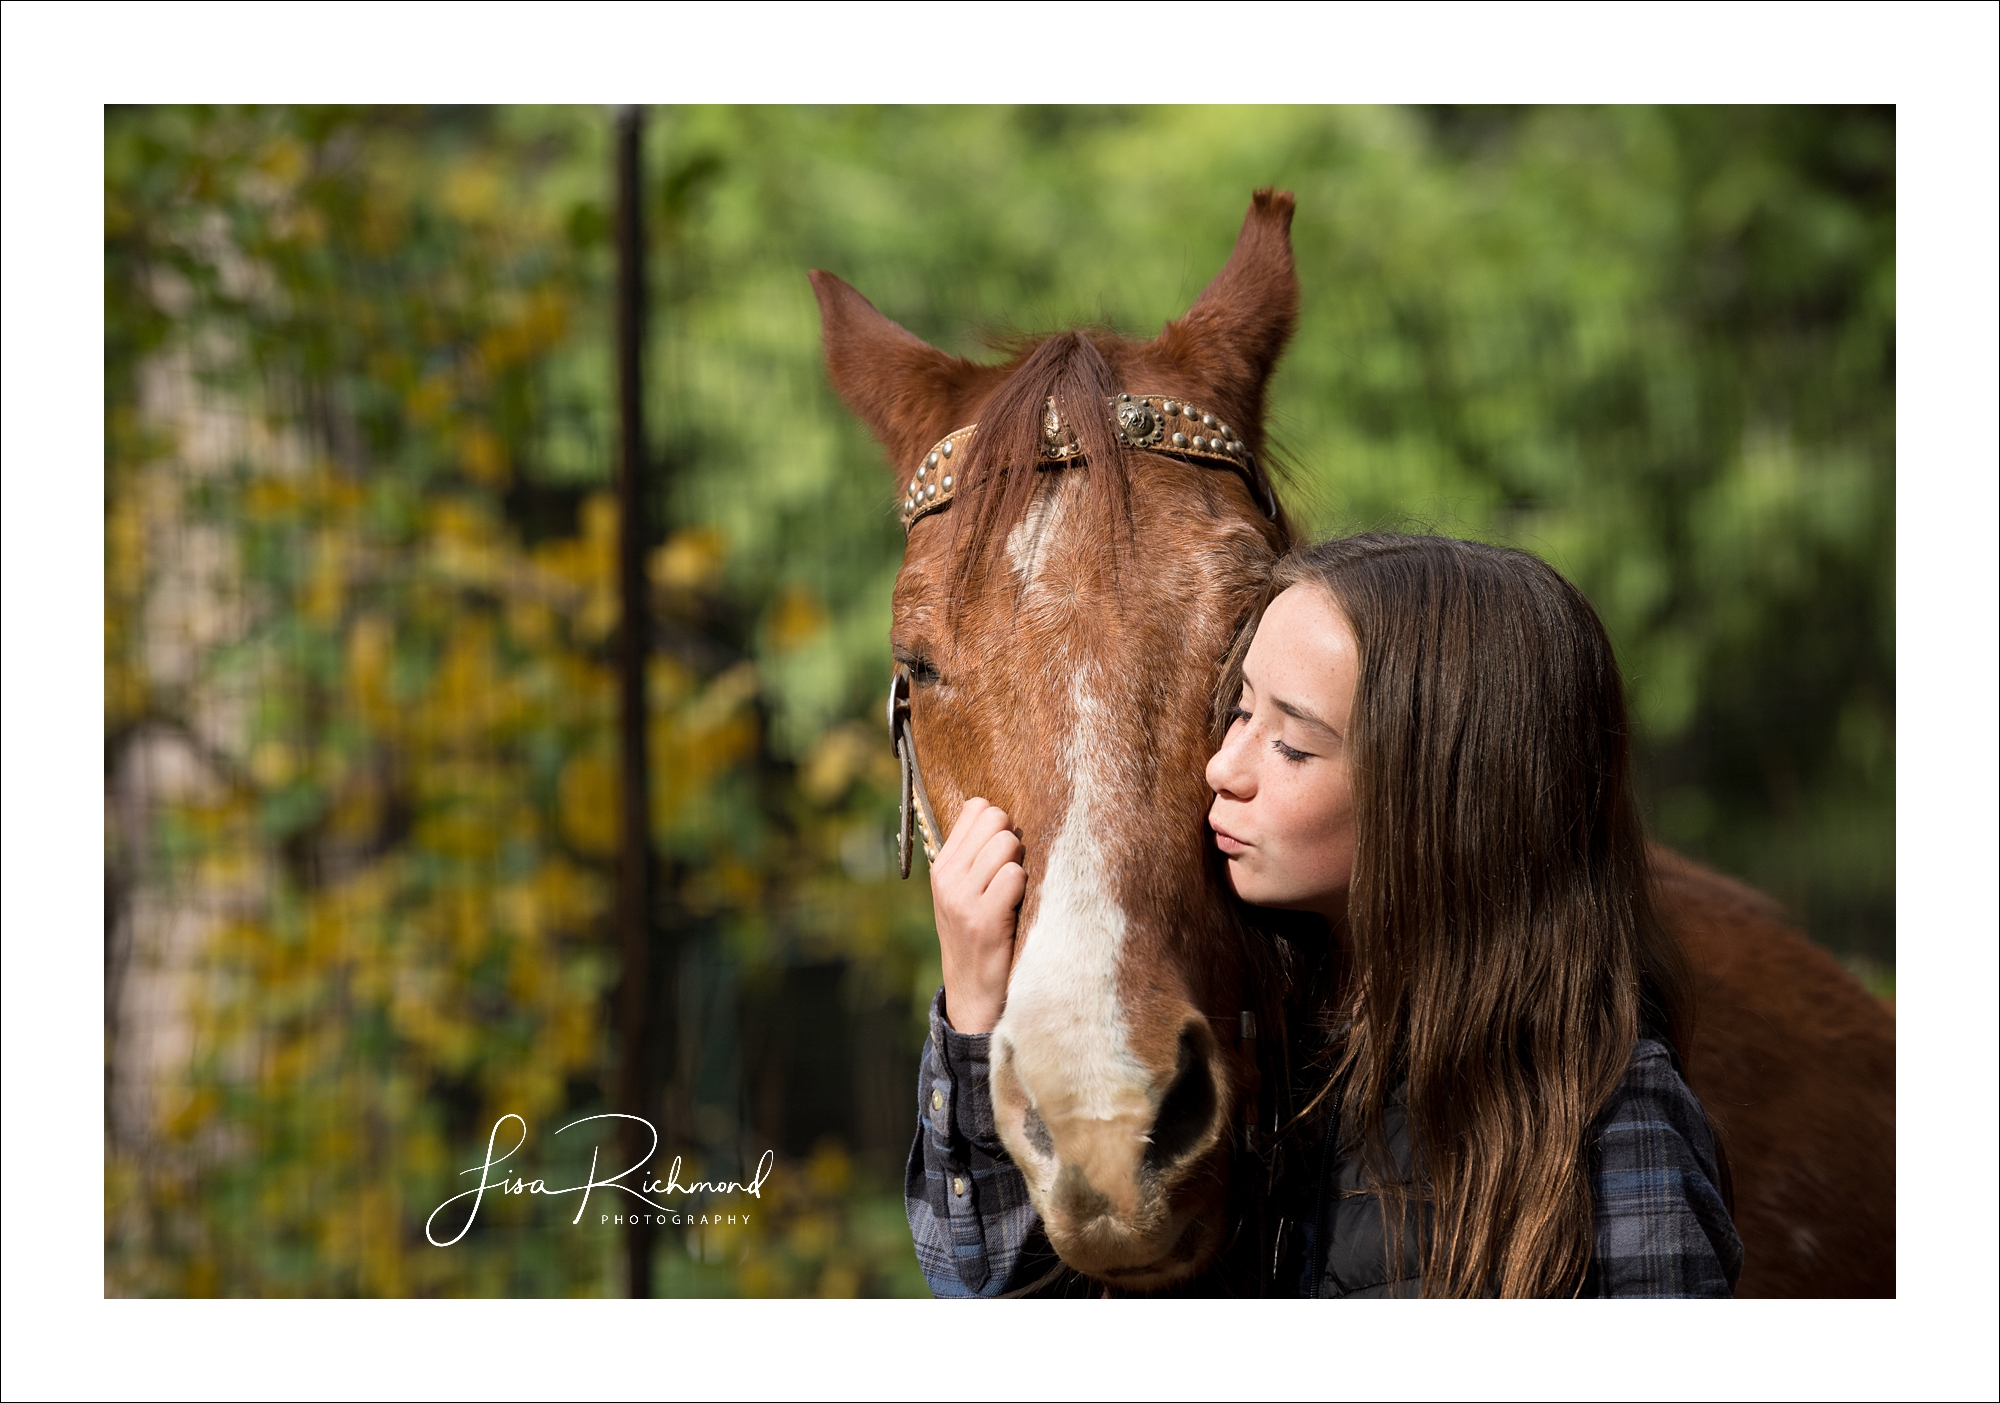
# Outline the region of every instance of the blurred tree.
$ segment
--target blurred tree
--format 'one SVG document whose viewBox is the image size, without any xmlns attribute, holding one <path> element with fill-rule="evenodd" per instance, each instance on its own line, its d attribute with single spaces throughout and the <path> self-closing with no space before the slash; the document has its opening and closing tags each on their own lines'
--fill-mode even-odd
<svg viewBox="0 0 2000 1403">
<path fill-rule="evenodd" d="M 460 1248 L 431 1249 L 422 1225 L 506 1111 L 548 1136 L 562 1120 L 602 1108 L 611 966 L 604 932 L 616 813 L 610 640 L 615 624 L 616 504 L 605 485 L 605 263 L 601 225 L 565 188 L 596 192 L 604 146 L 588 119 L 515 130 L 501 113 L 113 112 L 108 125 L 107 793 L 117 814 L 107 858 L 111 1092 L 108 1279 L 119 1291 L 378 1294 L 602 1290 L 607 1269 L 603 1234 L 528 1230 L 539 1204 L 499 1198 Z M 726 541 L 699 528 L 663 541 L 652 570 L 664 632 L 650 679 L 660 832 L 675 877 L 662 918 L 760 959 L 771 907 L 822 868 L 840 871 L 841 805 L 879 762 L 821 779 L 819 804 L 794 799 L 789 764 L 768 754 L 747 616 L 718 590 Z M 723 1175 L 756 1160 L 726 1082 L 702 1146 Z M 915 1280 L 906 1252 L 825 1266 L 854 1290 Z M 880 952 L 901 907 L 880 902 L 841 933 Z M 917 940 L 903 940 L 898 992 L 907 1006 Z M 672 1129 L 692 1118 L 685 1095 L 659 1112 Z"/>
<path fill-rule="evenodd" d="M 829 267 L 935 344 L 978 355 L 990 334 L 1091 322 L 1150 335 L 1223 263 L 1251 187 L 1292 187 L 1305 315 L 1273 394 L 1294 500 L 1317 531 L 1409 522 L 1528 546 L 1574 576 L 1603 610 L 1627 666 L 1655 823 L 1663 838 L 1772 890 L 1834 947 L 1887 978 L 1893 967 L 1894 114 L 1846 109 L 754 109 L 662 111 L 649 152 L 657 316 L 649 417 L 669 490 L 653 532 L 655 832 L 664 865 L 659 915 L 685 947 L 668 1144 L 732 1175 L 770 1146 L 786 1156 L 764 1219 L 668 1239 L 662 1278 L 673 1291 L 832 1294 L 920 1290 L 894 1198 L 920 1010 L 936 980 L 925 890 L 888 875 L 894 776 L 878 717 L 898 535 L 880 455 L 824 387 L 806 267 Z M 602 1107 L 610 1059 L 608 898 L 615 820 L 607 117 L 597 110 L 112 109 L 106 116 L 107 1289 L 116 1293 L 563 1293 L 615 1289 L 612 1242 L 529 1200 L 493 1200 L 459 1248 L 431 1249 L 421 1231 L 503 1111 L 521 1114 L 555 1165 L 554 1126 Z"/>
</svg>

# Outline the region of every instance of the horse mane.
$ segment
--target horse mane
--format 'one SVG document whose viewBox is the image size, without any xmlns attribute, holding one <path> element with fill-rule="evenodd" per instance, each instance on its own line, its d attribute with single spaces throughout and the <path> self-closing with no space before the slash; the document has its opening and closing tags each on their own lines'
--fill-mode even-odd
<svg viewBox="0 0 2000 1403">
<path fill-rule="evenodd" d="M 1023 517 L 1037 486 L 1046 415 L 1052 400 L 1062 432 L 1081 447 L 1094 510 L 1106 525 L 1105 544 L 1115 571 L 1121 543 L 1128 540 L 1132 526 L 1130 451 L 1114 429 L 1108 402 L 1118 391 L 1113 371 L 1095 337 L 1072 329 L 1045 337 L 1026 349 L 982 407 L 954 499 L 952 552 L 958 563 L 950 595 L 954 610 L 977 575 L 990 544 Z M 1072 459 L 1064 471 L 1080 466 Z"/>
</svg>

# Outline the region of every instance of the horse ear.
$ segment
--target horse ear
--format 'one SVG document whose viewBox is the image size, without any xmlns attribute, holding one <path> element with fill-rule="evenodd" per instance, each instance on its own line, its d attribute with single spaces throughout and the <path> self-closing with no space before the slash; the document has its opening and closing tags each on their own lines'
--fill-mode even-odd
<svg viewBox="0 0 2000 1403">
<path fill-rule="evenodd" d="M 821 311 L 824 355 L 832 386 L 882 443 L 898 473 L 939 438 L 964 421 L 959 418 L 987 373 L 987 368 L 938 350 L 887 318 L 849 284 L 827 272 L 812 269 L 809 275 Z"/>
<path fill-rule="evenodd" d="M 1299 304 L 1299 288 L 1289 235 L 1295 204 L 1292 193 L 1265 188 L 1255 192 L 1230 259 L 1183 317 L 1166 325 L 1156 345 L 1187 373 L 1236 405 L 1249 423 L 1261 425 L 1264 385 L 1295 328 Z"/>
</svg>

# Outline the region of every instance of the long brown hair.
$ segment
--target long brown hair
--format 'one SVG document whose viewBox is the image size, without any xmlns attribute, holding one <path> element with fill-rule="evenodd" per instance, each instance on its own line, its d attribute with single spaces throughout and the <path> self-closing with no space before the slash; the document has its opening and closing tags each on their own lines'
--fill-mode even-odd
<svg viewBox="0 0 2000 1403">
<path fill-rule="evenodd" d="M 1592 1259 L 1593 1205 L 1587 1138 L 1644 1030 L 1681 1044 L 1689 1002 L 1684 960 L 1654 912 L 1643 833 L 1632 791 L 1624 693 L 1609 638 L 1587 599 L 1551 567 L 1522 552 L 1432 536 L 1362 535 L 1299 550 L 1279 563 L 1273 589 L 1304 583 L 1326 590 L 1354 632 L 1361 664 L 1350 731 L 1358 847 L 1347 908 L 1351 979 L 1333 1018 L 1349 1024 L 1335 1076 L 1345 1077 L 1347 1117 L 1383 1206 L 1391 1264 L 1400 1262 L 1410 1206 L 1419 1208 L 1425 1295 L 1551 1296 L 1577 1290 Z M 1391 1171 L 1383 1126 L 1386 1103 L 1405 1082 L 1414 1182 Z"/>
</svg>

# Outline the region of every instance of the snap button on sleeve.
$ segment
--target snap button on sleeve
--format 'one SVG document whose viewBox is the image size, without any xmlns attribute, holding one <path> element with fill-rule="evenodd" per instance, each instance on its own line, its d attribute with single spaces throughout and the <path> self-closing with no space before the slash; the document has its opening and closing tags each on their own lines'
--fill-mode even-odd
<svg viewBox="0 0 2000 1403">
<path fill-rule="evenodd" d="M 956 1196 L 963 1196 L 965 1189 L 965 1182 L 963 1176 L 954 1176 L 952 1183 L 953 1185 L 953 1191 Z"/>
<path fill-rule="evenodd" d="M 931 1094 L 931 1106 L 934 1111 L 941 1111 L 945 1102 L 941 1091 L 934 1088 Z"/>
</svg>

